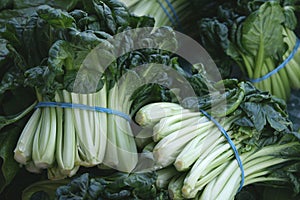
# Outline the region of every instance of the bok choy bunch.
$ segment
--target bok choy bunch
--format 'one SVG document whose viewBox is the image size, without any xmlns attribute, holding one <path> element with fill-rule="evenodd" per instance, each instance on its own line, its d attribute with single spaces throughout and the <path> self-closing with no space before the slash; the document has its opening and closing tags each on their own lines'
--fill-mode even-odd
<svg viewBox="0 0 300 200">
<path fill-rule="evenodd" d="M 192 100 L 183 101 L 182 105 L 171 103 L 159 102 L 146 105 L 138 111 L 135 120 L 141 125 L 152 129 L 152 139 L 144 148 L 153 155 L 154 169 L 158 170 L 157 184 L 161 187 L 168 188 L 170 197 L 174 199 L 202 199 L 206 200 L 215 199 L 233 199 L 241 186 L 259 183 L 271 186 L 293 188 L 295 193 L 299 195 L 299 169 L 300 141 L 299 133 L 295 133 L 286 113 L 284 103 L 266 92 L 262 92 L 254 87 L 251 83 L 227 79 L 223 81 L 226 90 L 219 93 L 219 98 L 212 98 L 208 95 Z M 238 157 L 229 142 L 222 133 L 221 127 L 226 131 L 238 152 Z M 207 116 L 203 109 L 207 111 L 217 121 L 218 125 Z M 218 111 L 226 105 L 225 113 Z M 238 162 L 238 158 L 240 158 L 243 170 Z M 241 183 L 242 177 L 242 170 L 244 175 L 243 183 Z M 215 83 L 216 88 L 220 83 Z"/>
<path fill-rule="evenodd" d="M 218 0 L 214 1 L 204 0 L 198 1 L 200 0 L 121 0 L 128 8 L 132 12 L 139 16 L 144 16 L 144 15 L 153 17 L 155 20 L 155 26 L 158 27 L 165 26 L 169 26 L 180 32 L 184 33 L 193 38 L 198 39 L 199 37 L 197 33 L 198 32 L 197 21 L 200 18 L 205 17 L 212 16 L 216 15 L 215 7 L 221 3 L 226 1 L 222 0 Z"/>
<path fill-rule="evenodd" d="M 25 87 L 34 94 L 36 102 L 28 107 L 20 117 L 30 113 L 32 114 L 15 144 L 14 155 L 8 154 L 32 172 L 40 172 L 47 168 L 49 179 L 58 179 L 74 175 L 81 166 L 89 167 L 103 165 L 127 172 L 133 171 L 137 162 L 137 150 L 130 123 L 131 107 L 138 108 L 148 102 L 134 100 L 147 97 L 147 92 L 161 91 L 162 86 L 151 85 L 145 86 L 146 90 L 133 97 L 134 91 L 144 84 L 149 82 L 143 78 L 150 73 L 151 66 L 144 66 L 143 70 L 138 71 L 134 69 L 148 63 L 155 63 L 163 65 L 174 65 L 178 62 L 170 57 L 170 53 L 159 49 L 165 45 L 171 49 L 177 47 L 174 33 L 169 27 L 153 31 L 148 28 L 142 36 L 133 28 L 152 27 L 155 21 L 149 17 L 138 17 L 130 13 L 122 3 L 113 0 L 101 1 L 88 0 L 90 1 L 80 1 L 66 10 L 62 9 L 59 5 L 40 5 L 26 9 L 3 9 L 0 13 L 0 39 L 6 47 L 6 55 L 1 61 L 1 69 L 4 74 L 1 78 L 0 94 L 4 97 L 17 89 Z M 162 92 L 152 99 L 160 100 L 169 98 L 169 94 Z M 19 120 L 13 117 L 14 121 L 4 121 L 1 127 Z M 105 112 L 95 111 L 96 107 L 104 109 L 112 109 Z M 122 116 L 115 115 L 113 111 L 122 112 Z M 152 43 L 152 49 L 142 45 Z M 168 42 L 163 41 L 167 36 Z M 33 110 L 34 105 L 38 106 Z"/>
<path fill-rule="evenodd" d="M 259 89 L 271 92 L 274 95 L 285 100 L 289 98 L 291 89 L 300 89 L 300 54 L 299 41 L 294 31 L 297 24 L 297 19 L 295 13 L 297 9 L 296 1 L 231 1 L 219 5 L 217 15 L 201 19 L 199 23 L 201 42 L 215 60 L 217 65 L 222 68 L 225 64 L 239 67 L 245 79 L 250 79 Z M 280 66 L 279 70 L 271 72 Z"/>
</svg>

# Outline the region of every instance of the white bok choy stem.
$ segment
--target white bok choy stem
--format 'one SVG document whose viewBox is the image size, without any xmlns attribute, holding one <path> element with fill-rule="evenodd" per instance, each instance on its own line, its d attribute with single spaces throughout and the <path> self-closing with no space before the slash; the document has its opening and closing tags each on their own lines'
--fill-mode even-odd
<svg viewBox="0 0 300 200">
<path fill-rule="evenodd" d="M 159 123 L 156 124 L 153 128 L 153 140 L 156 142 L 160 140 L 175 131 L 179 129 L 185 128 L 185 127 L 201 123 L 202 122 L 206 122 L 208 121 L 206 117 L 202 116 L 201 115 L 201 114 L 197 112 L 193 112 L 185 109 L 182 113 L 167 117 L 161 119 Z"/>
<path fill-rule="evenodd" d="M 102 163 L 104 158 L 106 149 L 107 141 L 107 135 L 108 131 L 107 126 L 107 113 L 101 112 L 94 112 L 94 136 L 95 146 L 97 147 L 96 150 L 97 159 Z M 97 92 L 97 93 L 93 95 L 94 105 L 100 107 L 107 108 L 107 92 L 106 85 L 104 84 L 101 90 Z"/>
<path fill-rule="evenodd" d="M 76 134 L 76 138 L 78 146 L 78 152 L 81 162 L 80 164 L 83 166 L 90 167 L 96 165 L 100 163 L 97 159 L 96 156 L 96 148 L 95 148 L 90 125 L 89 119 L 89 115 L 87 110 L 76 109 L 72 109 L 72 110 L 74 117 Z M 72 103 L 78 104 L 82 104 L 87 105 L 87 96 L 84 94 L 71 93 L 72 101 Z"/>
<path fill-rule="evenodd" d="M 119 163 L 118 154 L 117 138 L 117 134 L 116 125 L 117 127 L 116 121 L 116 117 L 119 117 L 112 114 L 108 114 L 107 121 L 107 141 L 105 154 L 103 162 L 106 165 L 113 168 L 117 168 L 117 167 Z M 116 87 L 114 87 L 108 91 L 107 103 L 108 107 L 109 108 L 113 109 L 114 107 L 114 100 L 116 97 Z"/>
<path fill-rule="evenodd" d="M 165 167 L 173 163 L 176 159 L 179 154 L 188 142 L 189 142 L 194 138 L 204 133 L 214 125 L 212 122 L 205 122 L 200 124 L 199 124 L 188 127 L 183 128 L 176 131 L 170 134 L 158 142 L 153 151 L 154 156 L 156 164 L 159 167 Z"/>
<path fill-rule="evenodd" d="M 162 118 L 175 115 L 178 114 L 183 114 L 184 112 L 188 112 L 190 111 L 184 109 L 183 107 L 178 104 L 166 102 L 160 102 L 156 103 L 152 103 L 144 106 L 136 113 L 135 120 L 140 126 L 145 127 L 152 127 L 159 122 Z"/>
<path fill-rule="evenodd" d="M 138 160 L 137 147 L 131 127 L 130 122 L 120 116 L 109 114 L 108 117 L 108 140 L 106 152 L 104 160 L 104 164 L 107 164 L 121 171 L 127 172 L 131 172 L 136 167 Z M 108 99 L 108 108 L 121 112 L 129 116 L 129 113 L 132 102 L 130 98 L 133 93 L 140 85 L 140 79 L 138 75 L 134 72 L 127 72 L 119 81 L 117 85 L 117 83 L 110 89 Z"/>
<path fill-rule="evenodd" d="M 40 121 L 40 117 L 42 112 L 41 109 L 36 109 L 25 126 L 20 136 L 16 146 L 14 150 L 14 159 L 18 162 L 24 165 L 28 163 L 32 158 L 32 153 L 33 139 L 34 137 Z"/>
<path fill-rule="evenodd" d="M 54 163 L 55 157 L 56 141 L 57 127 L 56 116 L 56 112 L 55 108 L 50 108 L 46 107 L 48 108 L 43 108 L 40 123 L 40 128 L 38 128 L 35 134 L 33 141 L 33 149 L 32 158 L 34 162 L 35 165 L 39 168 L 45 169 L 49 167 Z"/>
<path fill-rule="evenodd" d="M 56 162 L 57 160 L 58 167 L 62 169 L 62 173 L 66 175 L 70 175 L 70 173 L 73 169 L 75 165 L 75 155 L 76 155 L 75 151 L 77 151 L 76 144 L 76 135 L 73 115 L 72 110 L 71 108 L 67 108 L 63 109 L 63 108 L 58 107 L 56 108 L 57 116 L 57 131 Z M 57 94 L 55 98 L 56 102 L 71 102 L 71 97 L 70 93 L 64 90 L 61 94 Z"/>
</svg>

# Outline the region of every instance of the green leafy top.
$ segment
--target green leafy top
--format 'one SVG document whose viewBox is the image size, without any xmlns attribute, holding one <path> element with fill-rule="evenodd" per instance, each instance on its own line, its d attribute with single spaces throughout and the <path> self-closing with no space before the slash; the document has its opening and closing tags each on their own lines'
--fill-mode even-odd
<svg viewBox="0 0 300 200">
<path fill-rule="evenodd" d="M 77 198 L 86 199 L 84 200 L 93 199 L 129 199 L 133 200 L 146 199 L 162 200 L 169 199 L 168 195 L 165 191 L 161 191 L 155 187 L 156 175 L 154 172 L 150 172 L 146 173 L 140 173 L 132 174 L 116 173 L 111 175 L 107 177 L 95 178 L 92 177 L 88 174 L 83 174 L 79 177 L 72 180 L 68 185 L 62 186 L 57 189 L 56 194 L 57 198 L 62 200 L 64 199 Z"/>
<path fill-rule="evenodd" d="M 148 17 L 137 17 L 130 13 L 122 3 L 113 0 L 101 1 L 91 0 L 87 1 L 77 2 L 81 9 L 77 9 L 75 5 L 70 11 L 56 8 L 61 6 L 52 7 L 48 5 L 43 5 L 21 9 L 8 9 L 0 11 L 0 37 L 3 47 L 0 55 L 1 59 L 1 64 L 0 68 L 4 75 L 1 78 L 0 94 L 19 87 L 27 86 L 37 88 L 39 93 L 44 97 L 49 99 L 53 98 L 55 90 L 69 87 L 70 81 L 76 74 L 87 55 L 98 45 L 114 35 L 129 28 L 134 28 L 146 26 L 151 26 L 154 22 L 152 18 Z"/>
<path fill-rule="evenodd" d="M 269 62 L 268 59 L 273 61 L 273 65 L 279 65 L 283 60 L 282 56 L 287 51 L 287 46 L 284 40 L 284 29 L 295 30 L 297 23 L 297 19 L 295 14 L 296 2 L 292 1 L 258 1 L 254 0 L 252 1 L 232 1 L 224 3 L 220 3 L 217 15 L 201 19 L 199 23 L 201 43 L 209 52 L 215 60 L 220 69 L 225 67 L 238 65 L 244 74 L 251 78 L 258 78 L 264 63 Z"/>
</svg>

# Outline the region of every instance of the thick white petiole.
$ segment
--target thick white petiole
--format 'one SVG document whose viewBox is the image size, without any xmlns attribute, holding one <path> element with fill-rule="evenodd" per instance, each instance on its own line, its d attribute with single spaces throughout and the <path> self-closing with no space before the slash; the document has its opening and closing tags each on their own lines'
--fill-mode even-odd
<svg viewBox="0 0 300 200">
<path fill-rule="evenodd" d="M 34 111 L 34 112 L 25 126 L 22 132 L 15 149 L 14 150 L 14 159 L 18 162 L 25 165 L 29 161 L 31 160 L 32 155 L 33 139 L 36 132 L 41 119 L 41 112 L 42 112 L 40 108 L 39 108 Z"/>
</svg>

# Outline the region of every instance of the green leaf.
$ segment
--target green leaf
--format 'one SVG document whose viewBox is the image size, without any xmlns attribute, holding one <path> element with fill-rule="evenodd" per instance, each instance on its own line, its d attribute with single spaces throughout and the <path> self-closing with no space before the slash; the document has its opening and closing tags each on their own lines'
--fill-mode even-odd
<svg viewBox="0 0 300 200">
<path fill-rule="evenodd" d="M 156 174 L 153 172 L 139 173 L 135 173 L 129 174 L 120 172 L 116 172 L 108 176 L 92 178 L 88 173 L 83 174 L 79 177 L 75 178 L 67 185 L 58 187 L 56 193 L 56 197 L 60 199 L 68 199 L 72 198 L 81 199 L 127 199 L 131 200 L 152 199 L 169 199 L 166 193 L 163 191 L 158 190 L 155 186 Z"/>
<path fill-rule="evenodd" d="M 0 67 L 1 69 L 6 62 L 7 56 L 9 55 L 9 51 L 6 46 L 8 42 L 8 41 L 4 39 L 0 39 Z"/>
<path fill-rule="evenodd" d="M 74 18 L 69 14 L 66 12 L 62 10 L 53 8 L 47 5 L 43 5 L 38 8 L 37 12 L 40 18 L 41 18 L 51 25 L 52 26 L 56 28 L 68 28 L 73 27 Z"/>
<path fill-rule="evenodd" d="M 284 24 L 286 28 L 293 30 L 296 28 L 297 24 L 297 20 L 296 16 L 294 12 L 294 7 L 292 6 L 284 6 L 283 9 L 285 10 L 283 10 L 285 18 L 285 20 Z"/>
<path fill-rule="evenodd" d="M 243 24 L 241 39 L 243 48 L 251 55 L 255 57 L 262 53 L 263 58 L 265 58 L 274 55 L 279 51 L 284 48 L 283 37 L 282 33 L 283 27 L 282 25 L 285 19 L 281 6 L 276 1 L 271 1 L 264 4 L 256 11 L 250 14 L 245 20 Z"/>
<path fill-rule="evenodd" d="M 129 13 L 127 9 L 121 1 L 113 0 L 107 0 L 103 1 L 111 8 L 112 8 L 112 13 L 115 19 L 117 25 L 123 27 L 128 25 Z"/>
<path fill-rule="evenodd" d="M 33 199 L 42 200 L 55 199 L 55 195 L 56 191 L 57 188 L 68 183 L 70 181 L 66 179 L 62 180 L 51 180 L 39 181 L 32 184 L 26 188 L 25 189 L 22 194 L 22 199 L 27 200 L 35 200 Z"/>
<path fill-rule="evenodd" d="M 201 39 L 200 41 L 203 46 L 208 52 L 218 67 L 223 78 L 224 77 L 228 77 L 231 70 L 230 69 L 231 66 L 233 61 L 227 56 L 228 52 L 229 52 L 231 56 L 235 54 L 237 50 L 229 50 L 234 46 L 230 43 L 229 38 L 229 28 L 227 24 L 218 20 L 219 19 L 213 18 L 211 19 L 207 18 L 203 18 L 199 23 Z M 233 60 L 235 60 L 240 56 L 234 56 Z"/>
<path fill-rule="evenodd" d="M 0 10 L 10 7 L 13 3 L 13 0 L 0 0 Z"/>
<path fill-rule="evenodd" d="M 117 29 L 117 25 L 112 12 L 112 8 L 107 5 L 104 1 L 94 0 L 90 0 L 92 1 L 86 1 L 84 2 L 87 12 L 92 15 L 92 14 L 96 15 L 100 23 L 100 26 L 104 28 L 101 29 L 111 34 L 115 34 Z"/>
<path fill-rule="evenodd" d="M 147 16 L 136 16 L 132 15 L 129 20 L 129 26 L 132 27 L 137 27 L 135 28 L 144 27 L 154 27 L 155 23 L 155 21 L 153 17 Z"/>
<path fill-rule="evenodd" d="M 63 74 L 64 72 L 64 68 L 67 69 L 71 70 L 75 68 L 73 57 L 74 53 L 72 48 L 68 42 L 63 40 L 57 40 L 52 46 L 49 51 L 49 56 L 48 60 L 49 66 L 49 70 L 55 73 L 56 74 Z"/>
<path fill-rule="evenodd" d="M 21 131 L 19 127 L 14 127 L 0 134 L 0 144 L 1 142 L 0 149 L 0 157 L 2 162 L 0 162 L 1 166 L 0 177 L 0 194 L 6 186 L 11 182 L 19 170 L 20 168 L 19 164 L 14 160 L 14 155 L 13 151 L 17 142 L 20 132 Z"/>
<path fill-rule="evenodd" d="M 265 105 L 263 108 L 265 113 L 266 113 L 267 120 L 271 127 L 275 129 L 276 131 L 280 132 L 284 131 L 288 131 L 287 128 L 290 124 L 291 126 L 291 122 L 287 121 L 286 117 L 281 115 L 281 113 L 277 112 L 273 107 L 269 105 Z"/>
<path fill-rule="evenodd" d="M 300 131 L 300 90 L 295 90 L 291 93 L 291 97 L 289 101 L 288 100 L 287 108 L 289 115 L 289 117 L 293 123 L 294 128 L 296 131 Z"/>
<path fill-rule="evenodd" d="M 19 69 L 14 68 L 10 68 L 4 75 L 1 81 L 0 90 L 0 94 L 2 94 L 7 91 L 10 90 L 12 90 L 22 86 L 24 81 L 24 79 L 23 75 Z"/>
<path fill-rule="evenodd" d="M 70 10 L 74 8 L 78 1 L 79 0 L 67 0 L 69 1 L 63 0 L 54 0 L 56 1 L 48 0 L 37 0 L 33 1 L 29 0 L 14 0 L 14 7 L 15 9 L 26 8 L 34 7 L 42 5 L 46 5 L 44 4 L 57 8 L 62 8 L 60 9 Z"/>
</svg>

